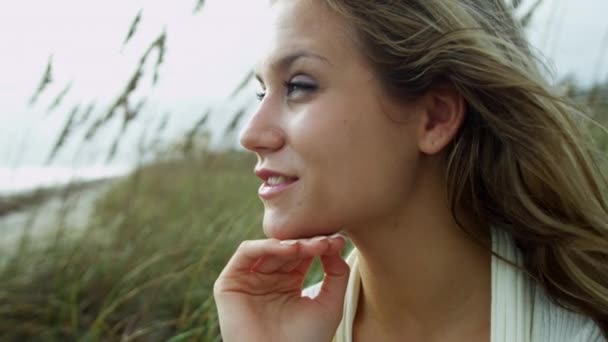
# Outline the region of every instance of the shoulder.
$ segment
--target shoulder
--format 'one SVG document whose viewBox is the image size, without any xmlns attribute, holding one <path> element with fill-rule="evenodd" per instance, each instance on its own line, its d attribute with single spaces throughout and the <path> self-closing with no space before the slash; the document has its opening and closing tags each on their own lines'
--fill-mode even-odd
<svg viewBox="0 0 608 342">
<path fill-rule="evenodd" d="M 607 342 L 597 324 L 590 317 L 563 308 L 553 301 L 544 290 L 541 285 L 529 277 L 519 268 L 493 257 L 492 272 L 493 309 L 492 316 L 493 325 L 496 329 L 495 333 L 499 336 L 504 335 L 504 331 L 520 331 L 522 340 L 528 341 L 525 337 L 529 332 L 531 337 L 529 341 L 535 342 Z M 493 251 L 509 261 L 519 266 L 523 266 L 523 256 L 510 235 L 505 231 L 498 229 L 493 229 Z"/>
<path fill-rule="evenodd" d="M 533 341 L 543 341 L 584 342 L 605 342 L 607 341 L 599 327 L 594 320 L 589 317 L 566 309 L 558 305 L 548 298 L 546 294 L 538 287 L 534 299 L 533 330 Z"/>
</svg>

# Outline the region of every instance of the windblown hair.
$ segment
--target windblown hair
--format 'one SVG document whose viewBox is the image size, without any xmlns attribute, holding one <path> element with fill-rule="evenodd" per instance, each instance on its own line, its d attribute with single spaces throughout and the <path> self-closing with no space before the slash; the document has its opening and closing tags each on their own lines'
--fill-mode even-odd
<svg viewBox="0 0 608 342">
<path fill-rule="evenodd" d="M 414 97 L 423 94 L 439 84 L 449 84 L 461 93 L 467 104 L 466 118 L 458 134 L 447 149 L 445 162 L 446 180 L 453 216 L 458 220 L 455 209 L 458 204 L 472 209 L 477 217 L 491 225 L 510 231 L 525 260 L 525 271 L 535 279 L 558 305 L 593 318 L 604 334 L 608 337 L 608 215 L 607 182 L 598 165 L 598 159 L 587 131 L 591 118 L 554 92 L 542 76 L 540 66 L 512 13 L 512 8 L 498 0 L 324 0 L 329 7 L 347 20 L 352 31 L 354 41 L 365 55 L 389 93 L 400 98 Z M 481 242 L 481 237 L 461 226 L 464 230 Z"/>
</svg>

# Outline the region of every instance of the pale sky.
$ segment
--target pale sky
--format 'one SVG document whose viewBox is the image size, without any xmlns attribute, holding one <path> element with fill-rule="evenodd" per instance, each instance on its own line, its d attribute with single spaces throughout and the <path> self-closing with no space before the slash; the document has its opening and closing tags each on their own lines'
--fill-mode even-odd
<svg viewBox="0 0 608 342">
<path fill-rule="evenodd" d="M 262 32 L 260 28 L 267 15 L 267 0 L 208 0 L 200 13 L 192 15 L 196 0 L 113 0 L 95 1 L 73 0 L 36 1 L 32 0 L 11 1 L 3 0 L 0 4 L 0 41 L 2 45 L 0 56 L 0 168 L 18 165 L 39 165 L 44 161 L 72 107 L 80 102 L 83 107 L 93 101 L 98 104 L 97 116 L 103 112 L 124 86 L 146 47 L 166 28 L 168 49 L 165 62 L 160 68 L 160 83 L 150 92 L 150 78 L 142 80 L 142 90 L 152 98 L 145 108 L 145 117 L 138 118 L 128 132 L 130 144 L 120 150 L 115 164 L 129 164 L 133 159 L 134 143 L 147 122 L 154 126 L 166 111 L 172 112 L 165 139 L 169 142 L 191 126 L 210 105 L 215 110 L 210 127 L 219 132 L 230 117 L 242 104 L 223 102 L 254 63 Z M 608 61 L 600 61 L 600 47 L 608 32 L 608 0 L 546 0 L 528 33 L 533 43 L 549 59 L 558 78 L 571 73 L 580 81 L 587 84 L 599 80 L 608 80 Z M 75 139 L 59 157 L 55 165 L 100 163 L 121 122 L 117 121 L 99 137 L 97 144 L 82 149 L 79 156 L 75 157 L 79 139 Z M 53 55 L 54 81 L 35 105 L 30 108 L 27 103 L 38 83 L 51 53 Z M 121 53 L 121 46 L 131 21 L 141 8 L 143 12 L 139 31 Z M 72 86 L 62 105 L 46 115 L 46 109 L 57 95 L 71 81 Z"/>
</svg>

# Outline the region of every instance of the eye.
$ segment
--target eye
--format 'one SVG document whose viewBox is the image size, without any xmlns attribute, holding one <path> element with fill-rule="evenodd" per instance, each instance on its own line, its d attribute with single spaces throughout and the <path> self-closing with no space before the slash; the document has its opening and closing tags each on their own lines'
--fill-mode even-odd
<svg viewBox="0 0 608 342">
<path fill-rule="evenodd" d="M 286 90 L 287 97 L 292 98 L 305 95 L 314 91 L 318 89 L 318 85 L 313 81 L 301 76 L 298 76 L 293 78 L 289 81 L 284 82 L 284 86 Z M 262 101 L 266 95 L 266 89 L 262 89 L 256 92 L 257 101 Z"/>
<path fill-rule="evenodd" d="M 297 77 L 289 81 L 284 83 L 285 89 L 286 87 L 288 97 L 296 97 L 299 95 L 305 95 L 314 91 L 318 89 L 317 84 L 310 80 L 305 79 L 301 77 Z"/>
<path fill-rule="evenodd" d="M 257 101 L 262 101 L 264 98 L 266 94 L 266 92 L 267 91 L 264 90 L 256 92 L 256 98 L 259 100 Z"/>
<path fill-rule="evenodd" d="M 258 88 L 255 94 L 258 101 L 262 101 L 264 98 L 266 94 L 266 88 L 260 78 L 258 78 Z"/>
</svg>

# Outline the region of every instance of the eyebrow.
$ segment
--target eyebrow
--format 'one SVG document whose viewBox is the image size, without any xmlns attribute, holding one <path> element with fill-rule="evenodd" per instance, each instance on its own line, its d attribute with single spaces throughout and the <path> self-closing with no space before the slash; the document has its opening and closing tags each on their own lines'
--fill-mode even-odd
<svg viewBox="0 0 608 342">
<path fill-rule="evenodd" d="M 284 70 L 294 63 L 298 60 L 304 58 L 308 58 L 317 59 L 329 65 L 333 64 L 325 57 L 310 51 L 301 50 L 284 56 L 275 61 L 271 63 L 271 69 Z M 255 76 L 258 80 L 258 81 L 262 82 L 260 75 L 256 68 Z"/>
</svg>

